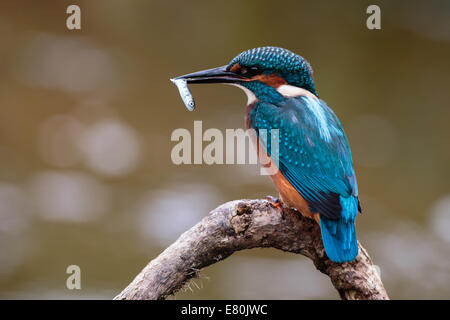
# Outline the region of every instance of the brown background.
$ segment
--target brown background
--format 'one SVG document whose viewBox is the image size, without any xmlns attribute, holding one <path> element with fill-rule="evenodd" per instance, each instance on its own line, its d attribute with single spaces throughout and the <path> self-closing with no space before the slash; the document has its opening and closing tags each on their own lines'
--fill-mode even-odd
<svg viewBox="0 0 450 320">
<path fill-rule="evenodd" d="M 238 128 L 244 126 L 245 95 L 234 87 L 213 85 L 191 88 L 198 106 L 194 113 L 186 111 L 169 77 L 225 64 L 243 50 L 264 45 L 282 46 L 302 55 L 312 63 L 319 95 L 335 110 L 348 134 L 353 153 L 364 213 L 357 221 L 358 236 L 381 269 L 382 278 L 391 298 L 450 298 L 450 236 L 450 153 L 449 142 L 450 3 L 446 1 L 413 2 L 409 1 L 380 2 L 382 23 L 381 31 L 370 31 L 365 26 L 367 2 L 281 1 L 2 1 L 0 12 L 0 298 L 111 298 L 130 281 L 147 262 L 209 211 L 224 201 L 241 198 L 256 198 L 275 193 L 269 178 L 258 175 L 255 167 L 233 165 L 213 166 L 174 166 L 170 159 L 172 131 L 177 128 L 193 129 L 193 120 L 203 120 L 203 128 Z M 201 277 L 175 297 L 181 298 L 339 298 L 329 281 L 304 257 L 260 249 L 240 253 L 203 271 Z M 68 4 L 79 4 L 82 10 L 82 31 L 68 31 L 65 25 Z M 65 286 L 67 265 L 80 265 L 82 273 L 82 290 L 68 291 Z"/>
</svg>

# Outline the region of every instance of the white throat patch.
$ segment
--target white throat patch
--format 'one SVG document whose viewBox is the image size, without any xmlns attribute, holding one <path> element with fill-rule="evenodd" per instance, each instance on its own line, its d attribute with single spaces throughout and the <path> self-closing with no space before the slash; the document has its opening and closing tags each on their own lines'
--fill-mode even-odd
<svg viewBox="0 0 450 320">
<path fill-rule="evenodd" d="M 285 84 L 280 86 L 276 89 L 280 94 L 286 97 L 306 96 L 317 99 L 317 97 L 309 91 L 305 89 L 295 86 Z"/>
</svg>

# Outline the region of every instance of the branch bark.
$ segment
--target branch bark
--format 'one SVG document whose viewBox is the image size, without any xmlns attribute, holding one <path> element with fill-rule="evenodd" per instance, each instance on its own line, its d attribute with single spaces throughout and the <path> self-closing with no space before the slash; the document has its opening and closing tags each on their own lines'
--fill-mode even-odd
<svg viewBox="0 0 450 320">
<path fill-rule="evenodd" d="M 365 249 L 359 243 L 359 254 L 353 262 L 340 264 L 333 262 L 326 256 L 321 238 L 319 226 L 313 220 L 303 217 L 293 209 L 286 208 L 282 210 L 275 208 L 266 200 L 236 200 L 224 204 L 215 209 L 192 228 L 184 233 L 171 245 L 156 258 L 150 262 L 122 292 L 113 299 L 118 300 L 136 299 L 140 300 L 155 299 L 163 299 L 175 293 L 190 279 L 197 276 L 201 269 L 224 259 L 237 251 L 259 247 L 273 247 L 284 251 L 301 254 L 311 259 L 318 270 L 330 277 L 332 283 L 342 299 L 389 299 L 378 273 Z"/>
</svg>

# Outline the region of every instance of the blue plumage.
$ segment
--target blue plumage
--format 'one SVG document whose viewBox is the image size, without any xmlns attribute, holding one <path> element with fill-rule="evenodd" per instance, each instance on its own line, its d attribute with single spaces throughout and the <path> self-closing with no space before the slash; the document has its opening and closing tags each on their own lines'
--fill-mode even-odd
<svg viewBox="0 0 450 320">
<path fill-rule="evenodd" d="M 336 220 L 329 219 L 321 215 L 321 222 L 320 220 L 322 238 L 327 254 L 331 260 L 340 263 L 354 260 L 358 253 L 358 247 L 354 223 L 354 219 L 358 210 L 358 199 L 354 196 L 344 197 L 340 196 L 341 212 L 341 217 Z"/>
<path fill-rule="evenodd" d="M 284 176 L 307 201 L 312 212 L 320 212 L 322 238 L 327 253 L 330 259 L 336 262 L 352 261 L 358 253 L 358 248 L 354 223 L 359 208 L 358 191 L 349 144 L 341 124 L 331 109 L 322 100 L 304 96 L 280 99 L 265 98 L 256 102 L 250 113 L 251 126 L 256 129 L 278 129 L 280 134 L 279 153 L 271 155 L 271 147 L 269 138 L 266 145 L 261 141 L 271 157 L 279 163 L 279 169 Z M 273 103 L 265 102 L 269 100 Z"/>
<path fill-rule="evenodd" d="M 250 99 L 247 108 L 247 125 L 257 130 L 266 128 L 268 136 L 274 128 L 279 130 L 278 153 L 271 152 L 271 139 L 259 139 L 262 145 L 278 167 L 282 175 L 272 175 L 280 195 L 287 196 L 288 202 L 305 214 L 317 218 L 316 213 L 320 213 L 320 222 L 322 237 L 325 249 L 330 259 L 336 262 L 351 261 L 359 254 L 354 222 L 360 208 L 357 184 L 349 144 L 341 124 L 336 116 L 326 103 L 318 98 L 312 75 L 312 68 L 304 58 L 286 49 L 275 47 L 261 47 L 244 51 L 235 57 L 228 65 L 193 73 L 180 77 L 174 80 L 183 80 L 187 83 L 229 83 L 244 89 Z"/>
</svg>

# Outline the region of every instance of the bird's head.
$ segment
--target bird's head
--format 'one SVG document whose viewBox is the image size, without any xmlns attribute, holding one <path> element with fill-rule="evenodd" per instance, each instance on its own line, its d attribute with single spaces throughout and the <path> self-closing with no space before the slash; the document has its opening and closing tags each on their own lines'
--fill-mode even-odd
<svg viewBox="0 0 450 320">
<path fill-rule="evenodd" d="M 186 80 L 188 84 L 203 83 L 223 83 L 236 85 L 244 89 L 249 97 L 249 101 L 252 97 L 261 100 L 274 100 L 282 98 L 283 95 L 294 95 L 293 92 L 302 92 L 302 90 L 307 94 L 311 94 L 317 96 L 312 75 L 312 70 L 308 62 L 300 56 L 286 49 L 275 47 L 261 47 L 248 50 L 241 53 L 231 60 L 230 64 L 216 68 L 206 70 L 185 75 L 177 78 Z"/>
</svg>

